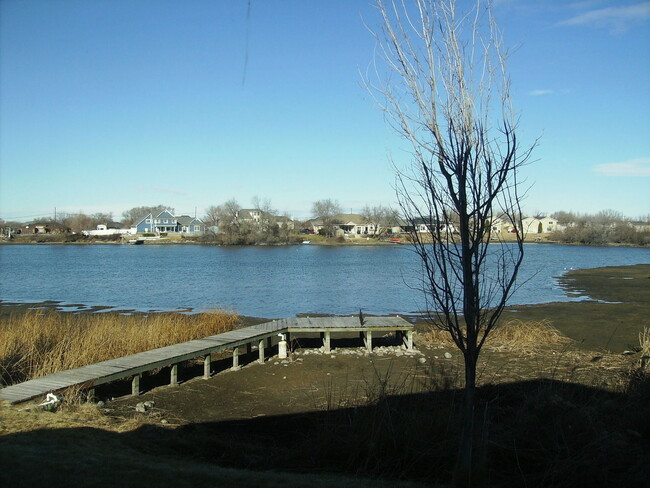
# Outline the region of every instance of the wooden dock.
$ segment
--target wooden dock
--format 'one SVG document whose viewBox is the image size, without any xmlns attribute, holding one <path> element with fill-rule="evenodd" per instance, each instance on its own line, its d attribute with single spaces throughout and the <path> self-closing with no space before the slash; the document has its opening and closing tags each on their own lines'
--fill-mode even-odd
<svg viewBox="0 0 650 488">
<path fill-rule="evenodd" d="M 354 332 L 359 333 L 368 352 L 372 351 L 372 332 L 394 332 L 410 350 L 413 346 L 412 337 L 413 325 L 399 317 L 325 317 L 280 319 L 203 338 L 105 361 L 98 363 L 52 374 L 0 389 L 0 401 L 12 404 L 20 403 L 74 386 L 88 390 L 90 396 L 94 395 L 94 387 L 121 379 L 131 378 L 133 395 L 140 394 L 140 379 L 142 374 L 157 369 L 171 366 L 170 384 L 178 384 L 178 367 L 182 362 L 203 357 L 204 365 L 204 378 L 209 378 L 211 373 L 211 354 L 232 349 L 233 370 L 239 368 L 239 347 L 246 346 L 248 353 L 255 347 L 259 350 L 259 362 L 264 362 L 266 349 L 270 349 L 279 334 L 285 334 L 288 341 L 297 335 L 307 333 L 320 333 L 325 352 L 331 351 L 331 333 Z"/>
</svg>

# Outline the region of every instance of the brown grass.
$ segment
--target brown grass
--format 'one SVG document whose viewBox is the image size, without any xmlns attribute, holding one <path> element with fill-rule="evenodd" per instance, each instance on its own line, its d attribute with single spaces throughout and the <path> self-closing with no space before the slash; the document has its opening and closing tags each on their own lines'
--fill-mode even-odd
<svg viewBox="0 0 650 488">
<path fill-rule="evenodd" d="M 495 350 L 512 350 L 525 351 L 545 346 L 564 344 L 572 341 L 554 328 L 549 320 L 533 321 L 510 320 L 495 328 L 490 334 L 486 342 L 486 347 Z M 455 347 L 449 332 L 432 328 L 421 333 L 418 339 L 419 343 L 442 345 Z"/>
<path fill-rule="evenodd" d="M 643 331 L 639 333 L 639 341 L 641 352 L 641 356 L 645 357 L 646 356 L 650 356 L 650 327 L 644 327 Z"/>
<path fill-rule="evenodd" d="M 100 314 L 83 314 L 77 315 L 52 311 L 30 311 L 25 313 L 11 315 L 0 320 L 0 373 L 3 384 L 10 384 L 85 365 L 229 331 L 237 325 L 239 319 L 238 315 L 221 311 L 190 315 L 175 313 L 160 313 L 147 316 L 143 315 L 126 316 L 112 313 Z"/>
</svg>

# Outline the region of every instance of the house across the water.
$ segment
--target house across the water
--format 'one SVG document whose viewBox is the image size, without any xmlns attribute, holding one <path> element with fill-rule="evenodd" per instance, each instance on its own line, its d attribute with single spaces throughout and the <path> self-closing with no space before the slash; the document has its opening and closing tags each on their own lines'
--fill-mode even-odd
<svg viewBox="0 0 650 488">
<path fill-rule="evenodd" d="M 163 233 L 174 234 L 201 234 L 205 232 L 206 227 L 203 221 L 196 217 L 192 217 L 187 215 L 175 216 L 169 210 L 165 210 L 155 216 L 150 213 L 135 223 L 131 229 L 131 233 L 152 233 L 159 234 Z"/>
</svg>

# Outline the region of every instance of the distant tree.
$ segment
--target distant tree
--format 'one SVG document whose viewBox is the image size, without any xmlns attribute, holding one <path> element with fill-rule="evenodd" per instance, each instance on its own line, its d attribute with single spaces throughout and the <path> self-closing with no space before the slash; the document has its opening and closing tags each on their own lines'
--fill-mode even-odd
<svg viewBox="0 0 650 488">
<path fill-rule="evenodd" d="M 364 217 L 364 222 L 373 226 L 373 236 L 386 234 L 390 227 L 398 225 L 399 219 L 399 213 L 397 210 L 380 205 L 378 206 L 365 206 L 360 214 Z"/>
<path fill-rule="evenodd" d="M 85 214 L 81 212 L 74 214 L 64 214 L 59 220 L 65 228 L 69 229 L 72 232 L 79 233 L 85 230 L 92 230 L 95 226 L 92 217 Z"/>
<path fill-rule="evenodd" d="M 241 207 L 235 199 L 231 199 L 219 206 L 221 211 L 218 216 L 219 226 L 219 232 L 221 239 L 224 244 L 242 244 L 245 242 L 241 242 L 242 227 L 239 218 L 239 214 Z"/>
<path fill-rule="evenodd" d="M 610 243 L 622 243 L 640 245 L 647 245 L 650 232 L 635 228 L 626 217 L 619 212 L 612 210 L 603 210 L 593 215 L 587 214 L 575 214 L 564 212 L 557 212 L 553 215 L 561 223 L 566 225 L 565 229 L 554 232 L 553 238 L 561 242 L 591 245 L 606 245 Z"/>
<path fill-rule="evenodd" d="M 342 213 L 342 208 L 337 200 L 327 199 L 317 201 L 312 204 L 312 214 L 315 218 L 319 218 L 322 220 L 325 233 L 328 237 L 332 237 L 334 234 L 334 227 L 336 223 L 336 216 Z"/>
<path fill-rule="evenodd" d="M 101 224 L 106 225 L 110 224 L 113 220 L 113 216 L 112 211 L 108 213 L 96 213 L 91 215 L 90 217 L 92 221 L 93 228 Z"/>
<path fill-rule="evenodd" d="M 276 218 L 276 225 L 278 229 L 278 238 L 280 242 L 289 243 L 292 235 L 294 231 L 294 223 L 288 213 L 284 213 L 284 214 Z"/>
<path fill-rule="evenodd" d="M 176 212 L 174 208 L 163 205 L 158 205 L 156 206 L 149 206 L 135 207 L 125 211 L 122 214 L 122 223 L 128 227 L 133 225 L 146 216 L 150 213 L 155 216 L 161 212 L 166 209 L 173 213 Z"/>
<path fill-rule="evenodd" d="M 213 227 L 218 227 L 219 223 L 219 219 L 223 212 L 220 206 L 213 206 L 206 207 L 204 216 L 202 219 L 208 228 Z"/>
<path fill-rule="evenodd" d="M 270 199 L 266 198 L 262 199 L 255 195 L 252 200 L 252 204 L 254 209 L 260 210 L 261 214 L 258 223 L 258 228 L 257 230 L 262 240 L 277 236 L 277 227 L 275 213 L 276 215 L 277 210 L 273 208 Z"/>
<path fill-rule="evenodd" d="M 577 218 L 576 214 L 570 211 L 556 211 L 550 215 L 562 225 L 567 225 L 576 222 Z"/>
<path fill-rule="evenodd" d="M 626 220 L 624 216 L 621 213 L 614 210 L 609 209 L 600 211 L 592 218 L 593 223 L 600 225 L 612 226 L 618 223 L 625 222 Z"/>
</svg>

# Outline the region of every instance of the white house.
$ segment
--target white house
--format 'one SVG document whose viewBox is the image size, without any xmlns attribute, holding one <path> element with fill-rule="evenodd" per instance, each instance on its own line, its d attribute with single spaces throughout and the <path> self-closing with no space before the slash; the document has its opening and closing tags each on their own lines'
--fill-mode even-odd
<svg viewBox="0 0 650 488">
<path fill-rule="evenodd" d="M 530 217 L 522 219 L 522 223 L 524 235 L 529 234 L 535 234 L 548 233 L 553 232 L 560 229 L 561 226 L 559 225 L 557 220 L 549 217 L 538 218 Z"/>
</svg>

